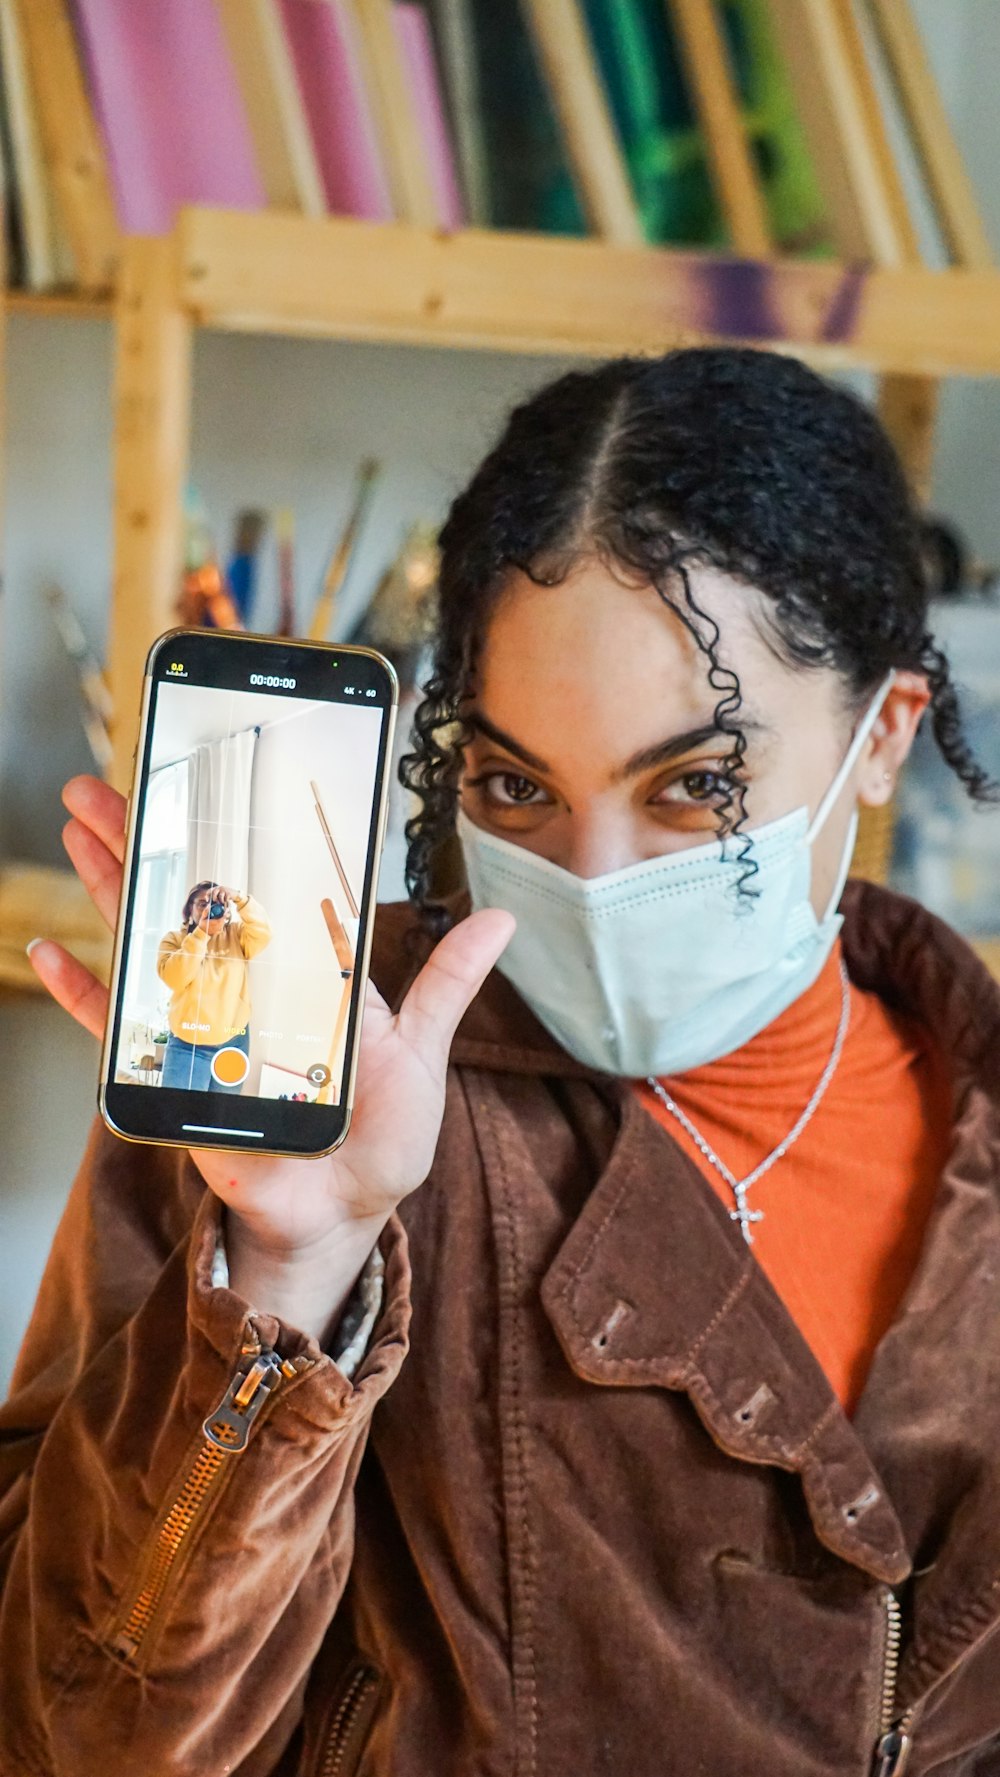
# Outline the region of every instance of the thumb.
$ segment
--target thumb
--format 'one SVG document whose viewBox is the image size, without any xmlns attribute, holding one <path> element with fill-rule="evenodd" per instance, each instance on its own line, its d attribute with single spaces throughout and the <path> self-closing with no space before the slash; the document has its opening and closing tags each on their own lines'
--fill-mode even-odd
<svg viewBox="0 0 1000 1777">
<path fill-rule="evenodd" d="M 425 1062 L 446 1057 L 458 1023 L 513 934 L 516 922 L 511 914 L 501 909 L 484 909 L 470 915 L 443 936 L 413 982 L 399 1011 L 398 1022 L 399 1033 L 410 1043 L 422 1049 Z"/>
</svg>

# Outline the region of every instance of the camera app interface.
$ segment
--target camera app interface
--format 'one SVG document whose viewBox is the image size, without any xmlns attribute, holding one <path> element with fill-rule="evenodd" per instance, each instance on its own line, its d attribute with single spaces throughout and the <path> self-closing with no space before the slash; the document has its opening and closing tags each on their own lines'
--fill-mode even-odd
<svg viewBox="0 0 1000 1777">
<path fill-rule="evenodd" d="M 267 689 L 225 689 L 188 682 L 183 662 L 172 663 L 157 686 L 113 1077 L 116 1083 L 332 1105 L 339 1103 L 384 710 L 368 701 L 377 693 L 346 680 L 337 703 L 288 694 L 258 672 Z"/>
</svg>

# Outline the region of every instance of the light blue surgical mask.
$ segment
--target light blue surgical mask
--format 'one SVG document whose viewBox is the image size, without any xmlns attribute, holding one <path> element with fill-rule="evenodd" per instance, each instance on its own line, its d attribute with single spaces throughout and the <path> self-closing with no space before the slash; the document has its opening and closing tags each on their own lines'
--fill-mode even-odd
<svg viewBox="0 0 1000 1777">
<path fill-rule="evenodd" d="M 524 848 L 480 830 L 461 810 L 457 821 L 473 908 L 502 907 L 516 916 L 517 928 L 497 964 L 551 1035 L 580 1062 L 612 1074 L 638 1078 L 675 1075 L 730 1053 L 762 1030 L 814 983 L 826 962 L 843 922 L 837 909 L 853 853 L 858 817 L 853 811 L 836 885 L 822 918 L 811 906 L 812 846 L 840 794 L 881 710 L 895 674 L 889 673 L 852 737 L 850 748 L 811 822 L 805 805 L 744 835 L 647 860 L 598 877 L 583 879 Z M 756 871 L 746 884 L 753 898 L 739 891 L 747 837 Z"/>
</svg>

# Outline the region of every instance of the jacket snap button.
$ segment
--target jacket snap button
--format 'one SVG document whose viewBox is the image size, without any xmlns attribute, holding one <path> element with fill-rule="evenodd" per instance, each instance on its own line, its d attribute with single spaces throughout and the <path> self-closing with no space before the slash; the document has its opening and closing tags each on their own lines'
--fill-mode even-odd
<svg viewBox="0 0 1000 1777">
<path fill-rule="evenodd" d="M 743 1405 L 736 1410 L 734 1417 L 743 1425 L 752 1425 L 759 1415 L 764 1406 L 775 1398 L 772 1391 L 766 1383 L 762 1383 Z"/>
<path fill-rule="evenodd" d="M 880 1498 L 880 1491 L 874 1486 L 870 1486 L 866 1491 L 849 1504 L 842 1508 L 843 1517 L 851 1525 Z"/>
<path fill-rule="evenodd" d="M 633 1312 L 632 1305 L 623 1299 L 619 1299 L 597 1331 L 592 1335 L 591 1342 L 594 1347 L 603 1350 L 607 1345 L 611 1337 L 618 1326 L 627 1315 Z"/>
</svg>

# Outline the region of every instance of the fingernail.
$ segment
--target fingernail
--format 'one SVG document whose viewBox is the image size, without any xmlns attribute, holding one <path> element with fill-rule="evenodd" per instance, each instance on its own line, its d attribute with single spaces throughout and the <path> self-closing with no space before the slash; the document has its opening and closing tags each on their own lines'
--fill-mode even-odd
<svg viewBox="0 0 1000 1777">
<path fill-rule="evenodd" d="M 35 946 L 44 941 L 42 937 L 34 937 L 26 946 L 26 952 L 29 956 Z"/>
</svg>

